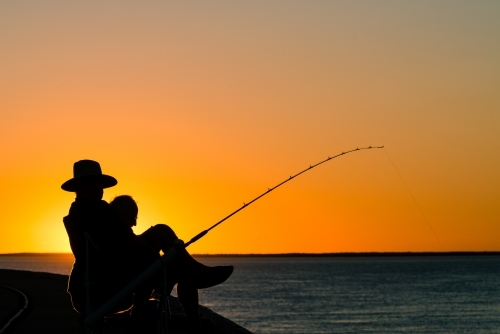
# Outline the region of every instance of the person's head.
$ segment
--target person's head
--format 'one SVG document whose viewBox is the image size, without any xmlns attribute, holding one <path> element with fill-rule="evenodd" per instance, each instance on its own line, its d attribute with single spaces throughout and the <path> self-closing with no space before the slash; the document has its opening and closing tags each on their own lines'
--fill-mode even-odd
<svg viewBox="0 0 500 334">
<path fill-rule="evenodd" d="M 93 200 L 101 200 L 103 197 L 104 192 L 104 188 L 101 186 L 99 182 L 91 181 L 90 181 L 85 184 L 79 185 L 79 186 L 75 188 L 76 197 L 81 198 Z"/>
<path fill-rule="evenodd" d="M 99 200 L 102 199 L 103 193 L 103 189 L 111 187 L 117 184 L 117 180 L 113 177 L 108 175 L 102 174 L 101 168 L 98 162 L 91 160 L 81 160 L 74 163 L 73 173 L 74 177 L 64 183 L 61 187 L 64 190 L 70 192 L 75 192 L 77 198 L 83 198 L 95 200 Z"/>
<path fill-rule="evenodd" d="M 131 196 L 127 195 L 121 195 L 115 197 L 110 203 L 110 204 L 122 220 L 127 226 L 131 227 L 135 226 L 137 221 L 138 215 L 138 207 L 135 201 Z"/>
</svg>

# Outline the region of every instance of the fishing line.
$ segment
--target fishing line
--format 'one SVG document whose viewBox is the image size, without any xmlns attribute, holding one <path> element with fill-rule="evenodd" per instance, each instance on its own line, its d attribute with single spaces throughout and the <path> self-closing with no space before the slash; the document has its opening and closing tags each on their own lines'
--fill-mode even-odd
<svg viewBox="0 0 500 334">
<path fill-rule="evenodd" d="M 384 146 L 378 146 L 380 147 L 372 146 L 367 147 L 358 148 L 343 152 L 334 156 L 328 158 L 320 162 L 310 166 L 296 174 L 291 176 L 287 179 L 273 187 L 268 189 L 268 190 L 247 203 L 243 203 L 243 206 L 233 212 L 209 228 L 203 231 L 198 234 L 185 244 L 185 247 L 187 247 L 201 238 L 208 233 L 208 232 L 216 227 L 229 218 L 245 208 L 262 197 L 266 195 L 277 188 L 293 179 L 298 176 L 328 161 L 338 157 L 352 152 L 364 150 L 373 149 L 384 148 Z"/>
<path fill-rule="evenodd" d="M 384 150 L 391 163 L 395 169 L 402 181 L 412 198 L 417 207 L 427 224 L 438 243 L 443 251 L 444 251 L 444 249 L 442 245 L 432 227 L 428 220 L 421 209 L 415 198 L 404 180 L 401 174 L 397 168 L 393 161 L 390 157 L 386 149 L 384 147 Z"/>
</svg>

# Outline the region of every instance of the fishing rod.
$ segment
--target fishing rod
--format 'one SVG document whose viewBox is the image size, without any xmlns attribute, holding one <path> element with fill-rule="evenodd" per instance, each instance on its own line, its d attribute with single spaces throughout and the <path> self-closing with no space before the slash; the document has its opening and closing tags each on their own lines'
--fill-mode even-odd
<svg viewBox="0 0 500 334">
<path fill-rule="evenodd" d="M 199 233 L 186 243 L 184 244 L 184 248 L 186 248 L 203 237 L 210 231 L 222 223 L 226 220 L 256 201 L 282 185 L 286 183 L 300 175 L 326 162 L 338 157 L 352 152 L 371 149 L 384 148 L 384 146 L 370 146 L 368 147 L 358 148 L 343 152 L 334 156 L 328 158 L 320 162 L 310 166 L 296 174 L 291 176 L 287 179 L 266 191 L 249 202 L 247 203 L 243 203 L 243 206 L 236 210 L 213 225 L 209 228 Z"/>
<path fill-rule="evenodd" d="M 173 246 L 156 261 L 147 268 L 139 275 L 134 279 L 125 287 L 101 306 L 84 320 L 84 324 L 88 327 L 94 324 L 105 315 L 109 313 L 116 304 L 135 291 L 137 287 L 163 267 L 176 255 L 179 250 L 187 247 L 200 239 L 213 229 L 229 218 L 272 191 L 300 175 L 328 161 L 338 157 L 352 152 L 370 149 L 381 148 L 385 146 L 375 147 L 370 146 L 368 147 L 358 148 L 343 152 L 334 156 L 328 158 L 314 165 L 311 165 L 307 168 L 296 174 L 291 176 L 287 179 L 266 191 L 252 200 L 222 219 L 207 229 L 199 233 L 188 242 L 184 243 L 179 239 L 174 242 Z"/>
</svg>

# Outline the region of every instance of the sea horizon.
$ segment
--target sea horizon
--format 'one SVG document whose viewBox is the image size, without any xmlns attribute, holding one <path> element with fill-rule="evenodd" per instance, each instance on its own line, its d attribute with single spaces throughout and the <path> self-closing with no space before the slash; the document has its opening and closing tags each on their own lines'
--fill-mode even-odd
<svg viewBox="0 0 500 334">
<path fill-rule="evenodd" d="M 212 254 L 200 253 L 191 255 L 198 257 L 377 257 L 400 256 L 404 257 L 423 256 L 500 256 L 500 251 L 453 251 L 419 252 L 413 252 L 410 251 L 406 252 L 338 252 L 316 253 L 302 253 L 298 252 L 292 253 L 216 253 Z M 73 254 L 69 252 L 20 252 L 16 253 L 0 253 L 0 256 L 73 256 Z"/>
</svg>

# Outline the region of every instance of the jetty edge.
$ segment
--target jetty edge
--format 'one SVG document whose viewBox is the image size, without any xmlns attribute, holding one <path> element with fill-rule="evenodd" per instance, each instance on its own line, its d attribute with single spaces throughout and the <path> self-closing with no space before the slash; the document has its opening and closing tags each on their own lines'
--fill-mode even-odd
<svg viewBox="0 0 500 334">
<path fill-rule="evenodd" d="M 0 284 L 0 334 L 4 334 L 8 332 L 12 328 L 14 328 L 17 322 L 19 322 L 28 310 L 29 303 L 26 295 L 18 290 L 17 289 Z"/>
<path fill-rule="evenodd" d="M 18 334 L 46 333 L 57 334 L 79 334 L 83 333 L 78 321 L 79 314 L 72 309 L 69 297 L 66 291 L 69 276 L 49 273 L 6 269 L 0 269 L 0 322 L 0 334 L 7 334 L 13 333 Z M 204 306 L 200 306 L 200 311 L 202 318 L 209 319 L 216 327 L 209 330 L 209 334 L 251 334 L 251 332 Z M 171 297 L 171 308 L 179 310 L 180 306 L 176 298 Z M 12 289 L 17 290 L 28 299 L 27 307 L 23 310 L 24 306 L 23 299 L 20 295 L 15 293 Z M 181 327 L 168 332 L 172 334 L 186 333 L 185 329 Z M 11 318 L 22 311 L 9 325 L 5 327 Z"/>
</svg>

